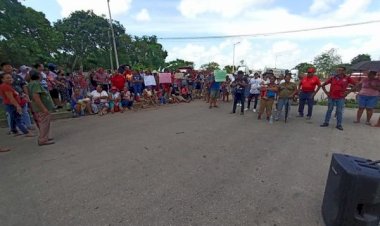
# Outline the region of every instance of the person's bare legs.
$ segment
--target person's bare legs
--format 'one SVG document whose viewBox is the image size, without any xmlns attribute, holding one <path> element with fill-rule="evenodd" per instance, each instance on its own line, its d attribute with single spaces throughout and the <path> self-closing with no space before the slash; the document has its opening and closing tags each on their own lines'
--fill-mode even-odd
<svg viewBox="0 0 380 226">
<path fill-rule="evenodd" d="M 366 112 L 367 119 L 366 124 L 369 125 L 370 125 L 370 121 L 372 117 L 373 113 L 373 109 L 368 109 L 367 107 Z"/>
<path fill-rule="evenodd" d="M 355 123 L 360 123 L 361 118 L 364 111 L 364 108 L 359 108 L 357 112 L 357 116 L 356 121 L 353 122 Z"/>
</svg>

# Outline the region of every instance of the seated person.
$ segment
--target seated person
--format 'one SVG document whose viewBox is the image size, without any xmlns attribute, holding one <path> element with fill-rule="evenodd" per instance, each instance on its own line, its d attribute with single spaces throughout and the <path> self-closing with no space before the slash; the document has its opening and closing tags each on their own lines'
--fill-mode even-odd
<svg viewBox="0 0 380 226">
<path fill-rule="evenodd" d="M 133 94 L 129 91 L 127 87 L 124 87 L 120 94 L 121 102 L 121 113 L 123 113 L 127 107 L 128 110 L 132 110 L 133 108 L 134 98 Z"/>
<path fill-rule="evenodd" d="M 71 98 L 71 109 L 73 110 L 74 116 L 75 118 L 77 115 L 84 116 L 86 110 L 91 116 L 93 114 L 91 106 L 91 102 L 89 98 L 84 98 L 82 94 L 81 95 L 81 91 L 79 88 L 75 88 L 74 91 L 74 92 Z"/>
<path fill-rule="evenodd" d="M 191 96 L 189 90 L 187 86 L 183 86 L 181 89 L 181 94 L 183 98 L 187 100 L 191 100 Z"/>
<path fill-rule="evenodd" d="M 143 92 L 143 96 L 145 104 L 152 105 L 156 105 L 157 103 L 155 97 L 155 95 L 154 95 L 152 90 L 148 88 L 149 89 L 144 89 Z"/>
<path fill-rule="evenodd" d="M 118 112 L 120 109 L 120 102 L 121 98 L 120 97 L 120 93 L 117 88 L 113 86 L 109 94 L 109 106 L 111 113 Z"/>
<path fill-rule="evenodd" d="M 180 95 L 180 92 L 177 86 L 173 86 L 171 92 L 171 96 L 173 104 L 174 103 L 186 102 L 189 103 L 189 101 L 188 101 Z"/>
<path fill-rule="evenodd" d="M 108 96 L 107 92 L 102 89 L 102 85 L 97 85 L 96 90 L 95 90 L 90 93 L 91 101 L 92 99 L 92 104 L 93 112 L 95 113 L 99 113 L 100 116 L 107 114 L 109 105 L 108 102 Z"/>
</svg>

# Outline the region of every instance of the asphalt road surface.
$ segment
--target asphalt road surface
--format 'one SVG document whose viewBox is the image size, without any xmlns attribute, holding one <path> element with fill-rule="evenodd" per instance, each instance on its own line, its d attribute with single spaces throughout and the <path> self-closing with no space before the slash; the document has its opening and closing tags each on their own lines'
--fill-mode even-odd
<svg viewBox="0 0 380 226">
<path fill-rule="evenodd" d="M 320 208 L 332 152 L 340 152 L 380 160 L 379 149 L 380 129 L 352 123 L 356 111 L 345 109 L 344 131 L 335 130 L 333 119 L 330 128 L 320 128 L 326 107 L 316 107 L 312 121 L 295 117 L 296 106 L 292 108 L 292 116 L 287 124 L 280 121 L 273 124 L 257 120 L 255 112 L 247 112 L 244 116 L 230 114 L 231 104 L 221 104 L 219 109 L 210 109 L 202 100 L 188 104 L 172 105 L 159 108 L 100 117 L 96 116 L 55 121 L 53 125 L 56 144 L 52 146 L 38 147 L 35 138 L 12 137 L 5 134 L 5 129 L 0 130 L 1 145 L 11 147 L 13 151 L 0 154 L 0 225 L 41 226 L 92 225 L 253 225 L 266 226 L 323 225 Z M 377 120 L 377 113 L 372 121 Z"/>
</svg>

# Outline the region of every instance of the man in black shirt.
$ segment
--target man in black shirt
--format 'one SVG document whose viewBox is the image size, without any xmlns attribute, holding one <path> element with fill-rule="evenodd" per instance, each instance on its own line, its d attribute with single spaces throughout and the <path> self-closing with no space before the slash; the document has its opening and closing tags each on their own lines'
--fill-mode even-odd
<svg viewBox="0 0 380 226">
<path fill-rule="evenodd" d="M 241 115 L 244 115 L 245 89 L 247 85 L 247 82 L 243 79 L 243 75 L 244 75 L 243 71 L 238 71 L 236 80 L 233 82 L 232 82 L 231 86 L 234 91 L 235 94 L 234 97 L 233 109 L 231 113 L 232 114 L 236 113 L 236 111 L 237 103 L 241 103 Z"/>
</svg>

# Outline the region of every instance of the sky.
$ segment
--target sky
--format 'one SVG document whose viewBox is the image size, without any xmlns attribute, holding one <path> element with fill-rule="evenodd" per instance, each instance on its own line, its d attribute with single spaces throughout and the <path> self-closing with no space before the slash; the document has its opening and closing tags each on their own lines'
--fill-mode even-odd
<svg viewBox="0 0 380 226">
<path fill-rule="evenodd" d="M 126 29 L 127 33 L 133 35 L 156 35 L 168 54 L 167 61 L 174 60 L 178 58 L 195 62 L 196 68 L 206 63 L 213 61 L 222 65 L 239 65 L 242 60 L 251 69 L 256 70 L 271 67 L 290 69 L 302 62 L 312 63 L 314 57 L 331 48 L 336 48 L 344 63 L 349 63 L 353 57 L 363 53 L 370 54 L 373 60 L 380 60 L 380 23 L 375 23 L 341 28 L 264 36 L 236 37 L 231 38 L 171 40 L 164 38 L 175 37 L 221 36 L 249 34 L 259 34 L 331 26 L 380 20 L 380 0 L 248 0 L 109 0 L 113 19 L 120 21 Z M 69 15 L 76 10 L 92 10 L 99 15 L 108 15 L 107 0 L 25 0 L 21 3 L 45 14 L 52 23 Z M 235 48 L 235 59 L 233 54 Z"/>
</svg>

